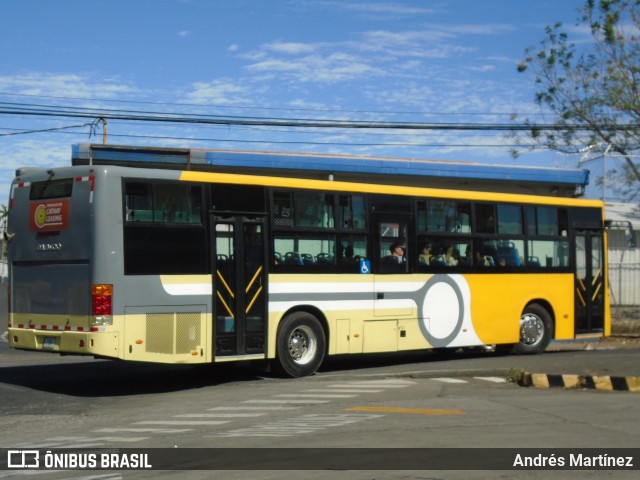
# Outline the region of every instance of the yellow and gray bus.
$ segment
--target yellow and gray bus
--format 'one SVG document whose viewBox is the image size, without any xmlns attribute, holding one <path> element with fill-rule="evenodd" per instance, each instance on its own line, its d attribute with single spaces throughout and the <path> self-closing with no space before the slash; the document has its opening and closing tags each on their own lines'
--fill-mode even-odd
<svg viewBox="0 0 640 480">
<path fill-rule="evenodd" d="M 8 224 L 10 285 L 9 343 L 12 348 L 137 361 L 168 363 L 205 363 L 250 360 L 271 361 L 290 377 L 315 373 L 326 357 L 332 355 L 488 346 L 523 354 L 543 352 L 552 340 L 568 340 L 584 335 L 606 336 L 610 331 L 603 204 L 599 201 L 548 196 L 432 188 L 376 183 L 335 181 L 286 176 L 89 164 L 48 169 L 21 169 L 11 187 Z"/>
</svg>

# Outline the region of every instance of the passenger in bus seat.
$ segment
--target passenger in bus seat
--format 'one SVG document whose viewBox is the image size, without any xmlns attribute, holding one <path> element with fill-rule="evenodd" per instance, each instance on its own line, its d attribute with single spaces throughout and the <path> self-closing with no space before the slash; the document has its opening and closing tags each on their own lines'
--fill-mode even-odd
<svg viewBox="0 0 640 480">
<path fill-rule="evenodd" d="M 429 244 L 425 245 L 422 252 L 419 257 L 419 263 L 423 265 L 429 265 L 432 259 L 431 248 Z"/>
<path fill-rule="evenodd" d="M 449 266 L 457 266 L 459 262 L 459 251 L 451 245 L 447 250 L 447 251 L 445 255 L 445 261 L 448 267 Z"/>
<path fill-rule="evenodd" d="M 476 265 L 481 266 L 487 267 L 491 267 L 495 265 L 494 261 L 492 256 L 487 255 L 483 255 L 480 251 L 476 251 Z"/>
</svg>

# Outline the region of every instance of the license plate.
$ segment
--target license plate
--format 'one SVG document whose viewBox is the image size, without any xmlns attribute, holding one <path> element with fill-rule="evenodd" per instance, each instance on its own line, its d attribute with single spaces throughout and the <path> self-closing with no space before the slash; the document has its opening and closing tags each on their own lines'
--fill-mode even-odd
<svg viewBox="0 0 640 480">
<path fill-rule="evenodd" d="M 43 348 L 46 349 L 54 349 L 56 345 L 56 338 L 54 337 L 46 337 L 44 340 L 43 344 Z"/>
</svg>

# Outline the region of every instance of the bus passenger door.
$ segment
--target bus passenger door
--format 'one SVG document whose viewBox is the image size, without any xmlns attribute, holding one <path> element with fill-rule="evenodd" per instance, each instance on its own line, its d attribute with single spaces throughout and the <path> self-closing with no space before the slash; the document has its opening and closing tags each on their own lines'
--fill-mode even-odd
<svg viewBox="0 0 640 480">
<path fill-rule="evenodd" d="M 265 358 L 266 303 L 265 242 L 265 218 L 260 216 L 226 216 L 214 215 L 212 232 L 214 232 L 212 262 L 214 302 L 214 322 L 213 331 L 216 357 L 248 357 Z"/>
<path fill-rule="evenodd" d="M 576 334 L 602 332 L 604 327 L 605 294 L 607 296 L 607 288 L 604 277 L 604 268 L 603 236 L 601 230 L 581 230 L 576 232 L 575 241 L 576 264 L 575 281 L 575 330 Z"/>
</svg>

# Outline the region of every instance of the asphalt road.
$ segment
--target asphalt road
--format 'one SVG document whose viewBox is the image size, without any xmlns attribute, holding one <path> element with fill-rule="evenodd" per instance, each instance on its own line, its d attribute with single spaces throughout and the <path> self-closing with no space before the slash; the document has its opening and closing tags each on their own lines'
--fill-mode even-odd
<svg viewBox="0 0 640 480">
<path fill-rule="evenodd" d="M 640 375 L 640 344 L 632 340 L 577 344 L 554 344 L 544 356 L 508 356 L 476 351 L 438 355 L 432 353 L 341 357 L 329 360 L 315 376 L 299 379 L 281 379 L 250 365 L 200 366 L 160 365 L 107 361 L 10 350 L 7 344 L 0 341 L 0 448 L 179 448 L 261 448 L 272 447 L 288 455 L 296 448 L 363 448 L 357 472 L 309 471 L 301 456 L 300 471 L 285 472 L 275 471 L 257 472 L 235 467 L 234 471 L 72 472 L 40 472 L 39 478 L 86 478 L 112 480 L 123 478 L 171 478 L 280 479 L 284 476 L 331 479 L 423 479 L 528 478 L 635 478 L 637 474 L 619 471 L 410 471 L 399 468 L 369 471 L 367 465 L 375 461 L 375 449 L 393 447 L 402 449 L 443 448 L 455 453 L 461 448 L 521 449 L 566 448 L 608 449 L 636 447 L 640 442 L 636 419 L 640 409 L 637 392 L 524 388 L 503 380 L 514 368 L 534 372 L 600 375 Z"/>
</svg>

